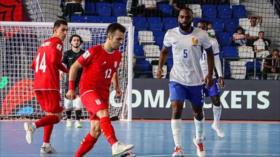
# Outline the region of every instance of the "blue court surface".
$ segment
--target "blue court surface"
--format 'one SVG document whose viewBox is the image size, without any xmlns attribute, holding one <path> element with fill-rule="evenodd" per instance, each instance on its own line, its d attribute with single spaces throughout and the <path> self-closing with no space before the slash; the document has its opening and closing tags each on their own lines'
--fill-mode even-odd
<svg viewBox="0 0 280 157">
<path fill-rule="evenodd" d="M 223 139 L 219 139 L 212 130 L 210 120 L 205 125 L 205 138 L 206 136 L 205 146 L 207 157 L 280 157 L 280 122 L 230 122 L 226 121 L 222 122 L 222 127 L 226 135 Z M 125 143 L 131 143 L 135 145 L 134 151 L 137 155 L 137 157 L 171 157 L 174 145 L 169 121 L 142 121 L 122 122 L 118 121 L 113 123 L 119 140 Z M 0 157 L 40 157 L 39 150 L 42 143 L 42 129 L 36 130 L 34 137 L 34 143 L 30 145 L 27 144 L 25 140 L 25 132 L 23 128 L 23 121 L 0 121 Z M 64 121 L 55 126 L 51 142 L 56 150 L 56 154 L 43 155 L 47 157 L 73 157 L 75 152 L 84 136 L 86 135 L 89 129 L 89 122 L 84 120 L 82 129 L 70 128 L 66 128 Z M 183 130 L 183 147 L 187 157 L 196 157 L 195 147 L 192 142 L 192 138 L 194 135 L 194 126 L 192 121 L 184 121 Z M 109 145 L 102 135 L 92 151 L 85 156 L 88 157 L 110 157 L 111 151 Z"/>
</svg>

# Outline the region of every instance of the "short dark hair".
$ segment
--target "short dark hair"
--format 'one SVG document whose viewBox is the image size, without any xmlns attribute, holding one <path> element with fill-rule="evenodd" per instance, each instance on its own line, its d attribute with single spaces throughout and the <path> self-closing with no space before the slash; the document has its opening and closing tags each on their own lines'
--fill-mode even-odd
<svg viewBox="0 0 280 157">
<path fill-rule="evenodd" d="M 117 30 L 118 30 L 123 33 L 125 33 L 126 29 L 124 26 L 118 23 L 114 23 L 110 24 L 107 28 L 106 34 L 108 35 L 109 33 L 113 33 Z"/>
<path fill-rule="evenodd" d="M 72 34 L 69 40 L 69 43 L 71 43 L 71 41 L 72 41 L 74 37 L 78 37 L 80 41 L 81 45 L 83 42 L 83 41 L 81 37 L 82 36 L 77 35 L 79 34 L 74 34 L 73 36 Z"/>
<path fill-rule="evenodd" d="M 61 19 L 57 20 L 56 20 L 54 24 L 53 28 L 59 27 L 61 25 L 66 25 L 67 26 L 68 25 L 66 21 Z"/>
</svg>

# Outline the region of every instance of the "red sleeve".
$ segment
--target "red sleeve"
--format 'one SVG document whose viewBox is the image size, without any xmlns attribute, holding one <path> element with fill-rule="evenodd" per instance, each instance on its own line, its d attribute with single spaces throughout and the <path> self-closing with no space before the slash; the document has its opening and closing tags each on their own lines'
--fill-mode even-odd
<svg viewBox="0 0 280 157">
<path fill-rule="evenodd" d="M 93 56 L 94 52 L 94 49 L 90 48 L 92 49 L 89 49 L 83 53 L 84 54 L 80 56 L 77 60 L 82 66 L 85 66 L 90 62 L 94 55 Z"/>
<path fill-rule="evenodd" d="M 59 66 L 59 69 L 65 73 L 68 73 L 69 71 L 66 66 L 61 63 Z"/>
</svg>

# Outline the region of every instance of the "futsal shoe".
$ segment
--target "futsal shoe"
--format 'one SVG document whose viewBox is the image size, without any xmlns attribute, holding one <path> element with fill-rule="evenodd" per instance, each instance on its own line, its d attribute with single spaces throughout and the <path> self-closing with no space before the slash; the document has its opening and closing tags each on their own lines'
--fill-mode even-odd
<svg viewBox="0 0 280 157">
<path fill-rule="evenodd" d="M 69 119 L 67 119 L 66 122 L 66 127 L 70 128 L 71 126 L 72 128 L 72 121 Z"/>
<path fill-rule="evenodd" d="M 196 150 L 198 157 L 205 157 L 206 155 L 206 154 L 202 140 L 196 140 L 194 137 L 193 142 L 196 147 Z"/>
<path fill-rule="evenodd" d="M 43 154 L 48 154 L 55 153 L 55 149 L 50 145 L 52 144 L 47 143 L 43 143 L 43 144 L 40 149 L 40 153 Z"/>
<path fill-rule="evenodd" d="M 172 157 L 184 157 L 183 153 L 184 155 L 184 153 L 181 147 L 177 146 L 174 148 L 174 151 L 172 155 Z"/>
<path fill-rule="evenodd" d="M 223 138 L 225 135 L 223 131 L 218 124 L 214 123 L 211 125 L 212 128 L 216 133 L 218 137 Z"/>
<path fill-rule="evenodd" d="M 28 122 L 25 122 L 24 124 L 24 128 L 26 132 L 26 140 L 28 144 L 31 144 L 33 140 L 33 135 L 36 128 L 35 127 L 32 123 Z"/>
<path fill-rule="evenodd" d="M 134 146 L 130 144 L 126 145 L 127 144 L 123 144 L 119 142 L 117 142 L 113 144 L 112 147 L 112 156 L 118 156 L 132 149 L 133 149 Z"/>
<path fill-rule="evenodd" d="M 135 155 L 131 150 L 129 151 L 128 151 L 122 154 L 120 157 L 136 157 L 136 153 Z"/>
</svg>

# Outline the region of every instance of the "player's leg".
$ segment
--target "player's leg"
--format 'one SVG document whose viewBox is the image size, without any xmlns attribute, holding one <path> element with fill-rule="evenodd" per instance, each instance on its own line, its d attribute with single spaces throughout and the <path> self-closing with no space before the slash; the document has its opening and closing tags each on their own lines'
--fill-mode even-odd
<svg viewBox="0 0 280 157">
<path fill-rule="evenodd" d="M 208 94 L 211 98 L 211 99 L 213 106 L 213 118 L 214 120 L 212 126 L 213 130 L 215 130 L 218 136 L 222 138 L 223 136 L 224 138 L 224 134 L 221 128 L 220 127 L 220 120 L 222 109 L 222 107 L 220 101 L 220 90 L 218 85 L 217 80 L 214 80 L 214 84 L 208 89 Z"/>
<path fill-rule="evenodd" d="M 93 148 L 94 145 L 98 139 L 101 133 L 100 124 L 100 123 L 99 119 L 94 119 L 90 118 L 93 120 L 90 120 L 90 127 L 91 125 L 90 131 L 83 140 L 80 145 L 78 149 L 75 154 L 75 157 L 82 157 Z"/>
<path fill-rule="evenodd" d="M 71 127 L 72 125 L 71 116 L 73 108 L 73 101 L 65 97 L 64 98 L 64 105 L 66 117 L 66 125 L 67 127 Z"/>
<path fill-rule="evenodd" d="M 192 87 L 188 87 L 188 92 L 190 96 L 190 100 L 192 104 L 193 114 L 194 118 L 195 130 L 195 137 L 193 140 L 197 150 L 197 155 L 200 157 L 204 157 L 206 154 L 203 143 L 204 139 L 204 121 L 203 104 L 203 86 L 194 86 Z"/>
<path fill-rule="evenodd" d="M 76 117 L 75 126 L 77 128 L 82 128 L 82 125 L 80 121 L 82 113 L 82 104 L 81 100 L 79 96 L 77 96 L 73 101 L 73 105 L 75 113 L 75 119 Z"/>
<path fill-rule="evenodd" d="M 93 113 L 92 114 L 97 116 L 100 120 L 100 127 L 102 132 L 107 140 L 112 146 L 112 152 L 113 156 L 122 154 L 122 153 L 132 149 L 133 147 L 133 145 L 126 145 L 119 143 L 115 135 L 115 132 L 110 120 L 109 116 L 108 107 L 107 101 L 103 101 L 99 95 L 99 94 L 94 91 L 91 91 L 81 96 L 81 99 L 83 104 L 89 113 Z"/>
<path fill-rule="evenodd" d="M 172 112 L 171 125 L 172 133 L 175 145 L 173 154 L 171 155 L 174 157 L 181 157 L 183 156 L 182 141 L 182 133 L 181 129 L 182 123 L 181 116 L 183 108 L 183 104 L 185 99 L 185 91 L 184 86 L 181 85 L 173 82 L 170 82 L 169 87 L 170 94 L 170 98 L 172 105 Z"/>
<path fill-rule="evenodd" d="M 60 96 L 59 92 L 55 91 L 37 91 L 35 92 L 37 100 L 39 103 L 43 111 L 47 112 L 47 114 L 45 116 L 38 120 L 33 123 L 28 122 L 24 123 L 24 128 L 26 132 L 26 140 L 28 144 L 31 144 L 33 139 L 33 134 L 36 128 L 44 127 L 47 126 L 55 124 L 59 122 L 61 118 L 61 113 L 63 109 L 59 104 Z M 51 127 L 49 127 L 49 130 L 52 130 Z"/>
</svg>

